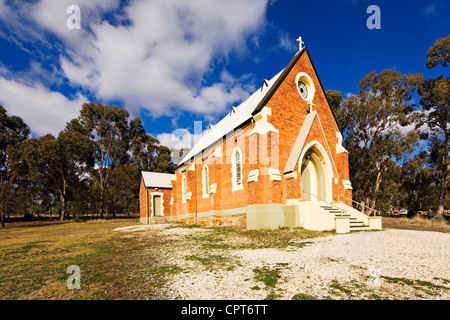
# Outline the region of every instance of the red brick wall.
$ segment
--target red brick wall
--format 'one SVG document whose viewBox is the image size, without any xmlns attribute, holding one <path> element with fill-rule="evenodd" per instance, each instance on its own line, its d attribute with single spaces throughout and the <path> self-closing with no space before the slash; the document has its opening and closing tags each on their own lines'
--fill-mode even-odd
<svg viewBox="0 0 450 320">
<path fill-rule="evenodd" d="M 144 218 L 147 217 L 147 213 L 151 217 L 153 213 L 152 200 L 152 193 L 161 193 L 163 194 L 162 198 L 164 211 L 164 216 L 172 216 L 172 209 L 170 204 L 172 196 L 172 189 L 150 188 L 145 188 L 142 178 L 141 180 L 139 197 L 140 207 L 140 218 Z"/>
<path fill-rule="evenodd" d="M 147 200 L 148 201 L 146 193 L 146 189 L 142 178 L 141 178 L 139 195 L 140 213 L 140 217 L 143 218 L 147 216 L 148 204 Z"/>
<path fill-rule="evenodd" d="M 252 204 L 286 203 L 287 199 L 301 198 L 300 181 L 300 174 L 297 166 L 298 178 L 294 179 L 284 180 L 283 171 L 309 109 L 307 102 L 301 98 L 297 90 L 295 79 L 299 72 L 304 72 L 311 77 L 315 87 L 314 108 L 318 113 L 332 157 L 339 175 L 339 180 L 337 184 L 332 178 L 333 200 L 337 200 L 337 196 L 343 191 L 342 180 L 349 180 L 348 163 L 348 153 L 336 154 L 336 145 L 338 141 L 336 134 L 339 130 L 328 104 L 312 65 L 307 54 L 303 54 L 266 105 L 272 110 L 272 115 L 267 119 L 280 132 L 263 135 L 256 135 L 248 136 L 254 127 L 254 123 L 240 130 L 215 147 L 205 152 L 202 156 L 195 159 L 195 171 L 186 170 L 193 164 L 187 164 L 184 168 L 188 183 L 187 192 L 192 192 L 192 198 L 182 205 L 181 194 L 182 167 L 176 171 L 176 181 L 172 182 L 174 203 L 172 211 L 174 215 L 179 215 L 245 207 Z M 243 164 L 242 190 L 232 192 L 231 154 L 237 145 L 244 155 Z M 202 171 L 204 163 L 208 164 L 209 172 L 209 185 L 217 183 L 217 192 L 203 199 L 202 186 Z M 305 144 L 316 139 L 326 149 L 326 145 L 316 120 Z M 282 181 L 269 181 L 268 168 L 280 169 Z M 258 182 L 247 182 L 249 172 L 255 169 L 260 169 Z M 278 164 L 267 163 L 273 153 L 279 153 Z M 218 147 L 222 147 L 222 157 L 210 157 Z M 258 158 L 250 158 L 248 150 L 257 150 Z M 351 198 L 351 191 L 347 190 L 344 195 Z M 262 148 L 267 148 L 267 153 L 261 152 Z"/>
</svg>

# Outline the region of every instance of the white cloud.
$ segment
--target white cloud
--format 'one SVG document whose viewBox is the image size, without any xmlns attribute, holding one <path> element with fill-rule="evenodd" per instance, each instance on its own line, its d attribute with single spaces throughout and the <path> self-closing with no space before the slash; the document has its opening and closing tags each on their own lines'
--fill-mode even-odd
<svg viewBox="0 0 450 320">
<path fill-rule="evenodd" d="M 71 101 L 61 94 L 57 92 L 52 92 L 40 84 L 28 85 L 12 80 L 0 77 L 0 102 L 11 115 L 20 116 L 31 129 L 33 133 L 39 136 L 49 133 L 57 136 L 60 130 L 62 130 L 67 122 L 73 118 L 77 117 L 82 104 L 87 101 L 83 96 L 79 95 L 76 100 Z"/>
<path fill-rule="evenodd" d="M 29 15 L 37 21 L 41 27 L 62 39 L 67 43 L 74 46 L 78 44 L 89 35 L 87 28 L 90 24 L 96 24 L 101 22 L 101 14 L 112 10 L 119 5 L 120 0 L 98 0 L 94 1 L 88 0 L 60 0 L 56 1 L 52 0 L 41 0 L 33 6 L 29 8 Z M 81 31 L 68 29 L 66 23 L 71 15 L 67 13 L 67 8 L 72 5 L 77 5 L 81 10 Z"/>
<path fill-rule="evenodd" d="M 437 9 L 436 5 L 432 3 L 432 4 L 427 5 L 424 10 L 424 13 L 425 17 L 429 18 L 437 14 Z"/>
<path fill-rule="evenodd" d="M 288 33 L 284 32 L 280 32 L 279 35 L 279 48 L 285 50 L 289 52 L 296 52 L 297 49 L 298 51 L 298 46 L 297 42 L 293 41 L 293 40 Z"/>
<path fill-rule="evenodd" d="M 216 57 L 225 57 L 233 51 L 243 50 L 248 36 L 264 26 L 267 0 L 232 1 L 184 0 L 170 1 L 133 1 L 125 10 L 125 16 L 132 21 L 131 25 L 115 26 L 105 21 L 90 24 L 92 31 L 75 40 L 51 24 L 47 26 L 63 38 L 70 45 L 69 56 L 60 59 L 62 69 L 69 80 L 93 91 L 99 99 L 122 100 L 131 111 L 137 111 L 140 107 L 151 111 L 154 116 L 170 115 L 173 109 L 204 114 L 219 114 L 230 103 L 244 99 L 249 95 L 248 87 L 243 86 L 239 81 L 223 82 L 219 79 L 208 85 L 203 84 L 204 77 L 215 68 L 214 64 Z M 37 20 L 43 23 L 50 18 L 46 15 L 36 15 Z M 53 5 L 53 1 L 41 1 L 41 8 L 44 13 L 44 7 Z"/>
<path fill-rule="evenodd" d="M 191 149 L 201 138 L 202 134 L 194 134 L 190 133 L 188 129 L 177 129 L 170 133 L 162 133 L 157 135 L 156 138 L 160 141 L 161 145 L 166 146 L 171 149 L 178 149 L 187 148 Z"/>
<path fill-rule="evenodd" d="M 104 103 L 122 101 L 131 114 L 139 114 L 142 108 L 154 117 L 178 115 L 186 111 L 202 115 L 206 120 L 211 121 L 231 104 L 246 99 L 254 88 L 248 84 L 248 75 L 235 78 L 220 65 L 222 71 L 218 79 L 211 80 L 212 73 L 217 71 L 219 61 L 227 61 L 231 53 L 248 53 L 247 43 L 252 36 L 263 34 L 266 23 L 265 15 L 269 0 L 231 0 L 227 1 L 187 0 L 134 0 L 125 4 L 118 0 L 43 0 L 17 4 L 4 0 L 0 0 L 0 20 L 4 27 L 0 32 L 0 36 L 15 44 L 35 56 L 38 63 L 30 62 L 30 68 L 22 73 L 4 75 L 4 69 L 0 75 L 0 98 L 9 112 L 21 116 L 36 134 L 55 133 L 70 119 L 76 116 L 85 98 L 80 95 L 74 102 L 62 94 L 46 89 L 51 85 L 62 85 L 64 76 L 73 86 L 80 86 L 83 92 L 89 92 Z M 69 15 L 66 11 L 69 5 L 78 5 L 81 9 L 81 30 L 70 30 L 65 26 Z M 114 17 L 114 24 L 102 19 L 105 12 Z M 39 59 L 45 59 L 47 69 L 42 68 Z M 280 38 L 280 45 L 289 47 L 284 38 Z M 61 42 L 50 40 L 54 37 L 58 38 Z M 121 24 L 125 19 L 129 23 Z"/>
</svg>

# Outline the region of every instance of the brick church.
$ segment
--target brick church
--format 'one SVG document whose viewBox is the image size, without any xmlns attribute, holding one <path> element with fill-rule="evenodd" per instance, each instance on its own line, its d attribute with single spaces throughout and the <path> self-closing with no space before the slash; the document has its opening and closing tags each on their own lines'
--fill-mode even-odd
<svg viewBox="0 0 450 320">
<path fill-rule="evenodd" d="M 349 179 L 348 152 L 341 144 L 343 136 L 325 96 L 324 90 L 311 59 L 310 55 L 300 38 L 298 51 L 286 67 L 270 80 L 264 80 L 260 88 L 237 107 L 233 107 L 223 119 L 203 133 L 202 137 L 178 165 L 174 174 L 142 172 L 140 193 L 140 217 L 142 223 L 156 223 L 160 221 L 183 221 L 187 223 L 217 226 L 236 226 L 248 229 L 274 229 L 282 227 L 301 227 L 313 230 L 336 230 L 339 234 L 355 230 L 381 229 L 381 217 L 365 215 L 352 207 L 352 187 Z"/>
</svg>

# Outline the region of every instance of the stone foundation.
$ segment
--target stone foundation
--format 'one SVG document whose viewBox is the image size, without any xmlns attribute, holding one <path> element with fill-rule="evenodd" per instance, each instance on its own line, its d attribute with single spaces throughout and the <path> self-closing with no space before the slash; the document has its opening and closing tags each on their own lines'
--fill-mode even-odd
<svg viewBox="0 0 450 320">
<path fill-rule="evenodd" d="M 222 227 L 227 226 L 241 228 L 246 228 L 247 222 L 247 214 L 243 213 L 244 214 L 228 215 L 221 215 L 202 217 L 197 217 L 197 221 L 196 224 L 201 225 L 215 227 Z M 188 224 L 195 224 L 195 217 L 189 217 L 191 218 L 177 220 Z"/>
</svg>

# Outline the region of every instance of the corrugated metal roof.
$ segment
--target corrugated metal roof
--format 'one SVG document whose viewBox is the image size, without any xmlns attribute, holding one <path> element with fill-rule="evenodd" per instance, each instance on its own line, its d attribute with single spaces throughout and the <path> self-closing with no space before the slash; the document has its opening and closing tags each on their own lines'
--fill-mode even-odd
<svg viewBox="0 0 450 320">
<path fill-rule="evenodd" d="M 266 80 L 260 88 L 242 103 L 231 112 L 215 125 L 205 132 L 200 139 L 178 165 L 181 166 L 189 162 L 191 158 L 195 156 L 230 132 L 234 129 L 239 127 L 242 124 L 252 118 L 252 113 L 276 81 L 281 74 L 283 70 L 282 70 L 269 81 Z"/>
<path fill-rule="evenodd" d="M 144 181 L 144 185 L 147 187 L 162 188 L 172 188 L 172 184 L 171 181 L 173 177 L 174 179 L 175 174 L 159 173 L 142 171 L 142 176 Z"/>
</svg>

